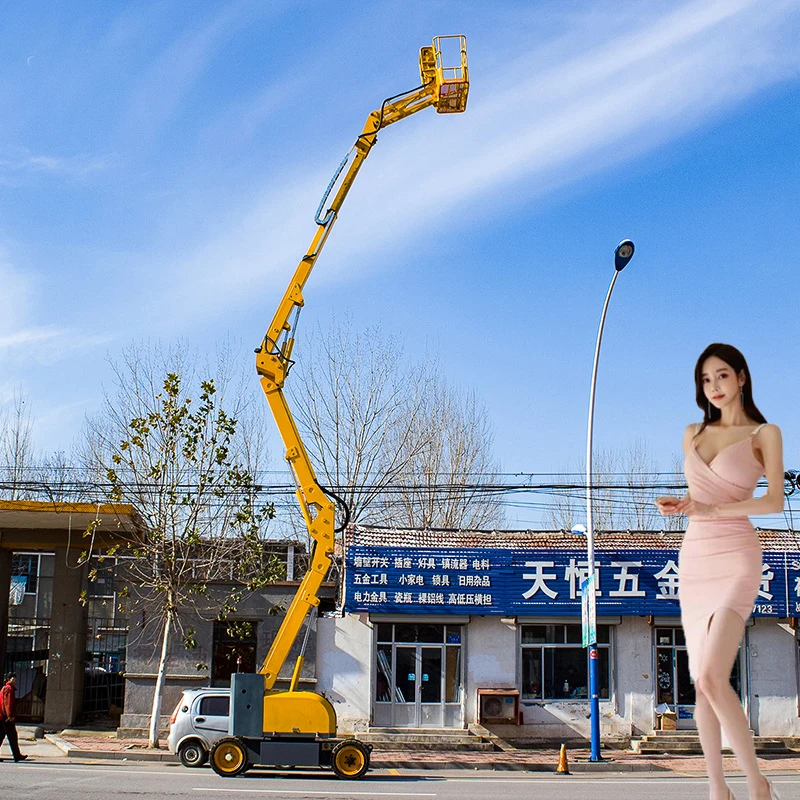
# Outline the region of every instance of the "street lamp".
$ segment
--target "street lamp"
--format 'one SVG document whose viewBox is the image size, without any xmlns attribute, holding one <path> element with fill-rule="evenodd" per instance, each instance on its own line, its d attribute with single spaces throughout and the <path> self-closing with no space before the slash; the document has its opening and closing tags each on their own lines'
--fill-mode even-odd
<svg viewBox="0 0 800 800">
<path fill-rule="evenodd" d="M 614 263 L 615 271 L 611 281 L 602 311 L 595 349 L 591 383 L 588 418 L 586 462 L 586 497 L 587 577 L 582 583 L 583 607 L 583 646 L 589 648 L 589 685 L 591 728 L 591 762 L 599 762 L 604 760 L 600 754 L 599 675 L 599 668 L 596 626 L 596 601 L 597 579 L 595 569 L 593 513 L 592 506 L 592 471 L 593 421 L 597 372 L 601 342 L 605 319 L 611 295 L 618 276 L 634 255 L 634 243 L 626 238 L 616 246 Z"/>
</svg>

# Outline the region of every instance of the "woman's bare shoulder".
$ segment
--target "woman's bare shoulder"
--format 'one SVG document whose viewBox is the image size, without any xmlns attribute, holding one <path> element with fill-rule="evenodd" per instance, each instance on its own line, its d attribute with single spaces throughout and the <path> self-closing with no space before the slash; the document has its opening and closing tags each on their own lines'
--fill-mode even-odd
<svg viewBox="0 0 800 800">
<path fill-rule="evenodd" d="M 780 441 L 782 437 L 781 430 L 777 424 L 771 423 L 765 423 L 758 428 L 755 433 L 755 439 L 763 441 Z"/>
<path fill-rule="evenodd" d="M 686 427 L 683 438 L 683 442 L 682 443 L 684 453 L 687 457 L 693 445 L 694 438 L 699 430 L 700 425 L 697 423 L 691 423 Z"/>
</svg>

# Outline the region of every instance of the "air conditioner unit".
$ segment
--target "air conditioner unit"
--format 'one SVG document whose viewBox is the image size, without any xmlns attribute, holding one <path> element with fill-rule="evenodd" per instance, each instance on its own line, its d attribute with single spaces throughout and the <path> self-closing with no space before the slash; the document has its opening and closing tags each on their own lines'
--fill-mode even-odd
<svg viewBox="0 0 800 800">
<path fill-rule="evenodd" d="M 479 723 L 519 724 L 519 691 L 515 689 L 478 689 Z"/>
</svg>

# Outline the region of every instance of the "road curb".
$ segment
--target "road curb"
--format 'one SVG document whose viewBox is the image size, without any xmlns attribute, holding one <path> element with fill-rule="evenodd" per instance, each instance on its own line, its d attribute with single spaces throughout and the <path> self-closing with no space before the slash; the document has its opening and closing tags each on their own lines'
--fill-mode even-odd
<svg viewBox="0 0 800 800">
<path fill-rule="evenodd" d="M 142 761 L 169 763 L 180 763 L 177 756 L 167 751 L 145 752 L 134 750 L 88 750 L 77 747 L 72 743 L 55 734 L 46 734 L 45 738 L 60 749 L 67 757 L 84 759 Z"/>
<path fill-rule="evenodd" d="M 548 764 L 500 761 L 494 762 L 489 759 L 482 763 L 469 762 L 457 759 L 429 761 L 411 758 L 382 758 L 379 753 L 374 753 L 371 762 L 374 769 L 414 769 L 428 771 L 445 769 L 456 770 L 482 770 L 544 772 L 555 773 L 556 767 Z M 95 760 L 118 760 L 172 763 L 180 763 L 177 756 L 166 751 L 152 752 L 145 752 L 133 750 L 93 750 L 83 749 L 55 734 L 46 734 L 45 739 L 55 745 L 68 757 Z M 570 766 L 571 772 L 662 772 L 670 770 L 662 766 L 657 766 L 647 762 L 638 764 L 609 762 L 605 763 L 588 763 L 574 762 Z"/>
<path fill-rule="evenodd" d="M 455 760 L 451 761 L 429 761 L 409 759 L 385 759 L 373 754 L 371 764 L 374 769 L 414 769 L 431 771 L 439 769 L 512 771 L 556 773 L 556 766 L 547 764 L 518 762 L 487 762 L 479 764 Z M 668 768 L 647 762 L 638 764 L 628 763 L 573 763 L 569 766 L 571 773 L 624 772 L 671 772 Z"/>
<path fill-rule="evenodd" d="M 71 744 L 56 734 L 45 734 L 44 739 L 59 748 L 65 755 L 69 756 L 71 749 L 73 749 Z"/>
<path fill-rule="evenodd" d="M 411 757 L 398 758 L 391 755 L 383 757 L 379 751 L 374 751 L 371 761 L 372 769 L 386 769 L 432 771 L 440 770 L 513 772 L 528 772 L 556 774 L 556 765 L 548 763 L 528 763 L 523 760 L 515 761 L 486 759 L 480 762 L 464 760 L 454 753 L 455 758 L 430 761 Z M 180 764 L 177 756 L 167 751 L 112 750 L 83 749 L 55 734 L 46 734 L 44 739 L 57 747 L 69 758 L 100 761 L 157 762 L 172 764 Z M 675 773 L 669 766 L 645 761 L 637 763 L 610 760 L 602 763 L 594 763 L 586 761 L 571 761 L 569 765 L 570 774 L 603 773 Z M 777 764 L 768 772 L 781 771 L 781 766 Z M 797 770 L 790 770 L 793 775 Z"/>
</svg>

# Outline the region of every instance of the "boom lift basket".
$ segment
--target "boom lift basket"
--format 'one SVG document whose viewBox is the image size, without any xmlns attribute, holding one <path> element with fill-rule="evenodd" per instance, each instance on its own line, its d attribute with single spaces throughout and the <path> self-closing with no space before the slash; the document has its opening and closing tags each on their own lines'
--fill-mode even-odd
<svg viewBox="0 0 800 800">
<path fill-rule="evenodd" d="M 466 39 L 464 35 L 434 37 L 433 43 L 435 71 L 438 95 L 435 108 L 438 113 L 456 113 L 463 112 L 466 107 L 469 84 L 467 61 Z M 457 46 L 461 62 L 456 66 L 450 66 L 445 63 L 444 57 L 452 58 Z M 447 50 L 447 54 L 443 55 L 443 47 Z"/>
</svg>

